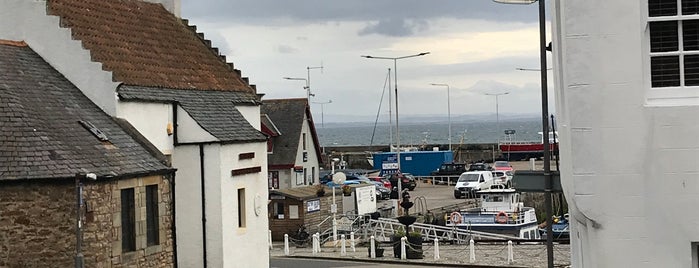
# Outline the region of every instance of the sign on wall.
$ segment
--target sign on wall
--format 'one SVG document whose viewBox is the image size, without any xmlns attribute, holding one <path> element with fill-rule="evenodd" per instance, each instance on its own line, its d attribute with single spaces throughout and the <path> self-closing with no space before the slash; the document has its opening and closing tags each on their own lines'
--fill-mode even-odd
<svg viewBox="0 0 699 268">
<path fill-rule="evenodd" d="M 314 199 L 312 200 L 308 200 L 307 203 L 307 212 L 313 212 L 320 211 L 320 199 Z"/>
</svg>

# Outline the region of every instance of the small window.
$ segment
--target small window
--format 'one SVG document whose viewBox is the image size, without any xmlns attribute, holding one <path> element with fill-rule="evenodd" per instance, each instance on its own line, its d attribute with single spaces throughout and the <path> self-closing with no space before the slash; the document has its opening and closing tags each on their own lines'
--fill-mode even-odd
<svg viewBox="0 0 699 268">
<path fill-rule="evenodd" d="M 299 206 L 297 205 L 290 205 L 289 208 L 289 219 L 298 219 L 299 217 Z"/>
<path fill-rule="evenodd" d="M 129 188 L 127 189 L 121 189 L 121 228 L 122 248 L 122 252 L 131 252 L 136 250 L 136 238 L 135 227 L 136 223 L 135 216 L 135 207 L 134 188 Z"/>
<path fill-rule="evenodd" d="M 246 211 L 245 194 L 245 190 L 244 188 L 240 188 L 239 190 L 238 188 L 238 222 L 239 228 L 245 228 L 246 226 Z"/>
<path fill-rule="evenodd" d="M 274 208 L 274 217 L 277 219 L 284 219 L 284 213 L 285 215 L 284 207 L 284 203 L 282 202 L 276 202 Z"/>
<path fill-rule="evenodd" d="M 306 133 L 302 133 L 302 147 L 303 145 L 302 149 L 304 150 L 307 150 Z"/>
<path fill-rule="evenodd" d="M 159 220 L 158 185 L 146 185 L 146 206 L 147 244 L 148 246 L 159 245 Z"/>
</svg>

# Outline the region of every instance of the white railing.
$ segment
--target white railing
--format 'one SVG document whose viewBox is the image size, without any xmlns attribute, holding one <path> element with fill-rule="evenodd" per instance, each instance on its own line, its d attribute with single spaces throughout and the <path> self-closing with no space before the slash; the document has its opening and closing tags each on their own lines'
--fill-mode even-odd
<svg viewBox="0 0 699 268">
<path fill-rule="evenodd" d="M 499 239 L 506 240 L 516 238 L 512 236 L 482 232 L 451 227 L 419 223 L 415 223 L 410 226 L 409 232 L 418 232 L 422 234 L 423 239 L 428 241 L 436 238 L 442 241 L 453 241 L 460 244 L 465 243 L 472 239 Z M 371 219 L 368 227 L 374 237 L 381 240 L 386 241 L 390 240 L 394 233 L 398 230 L 404 229 L 404 225 L 400 223 L 395 219 L 382 218 L 377 220 Z"/>
</svg>

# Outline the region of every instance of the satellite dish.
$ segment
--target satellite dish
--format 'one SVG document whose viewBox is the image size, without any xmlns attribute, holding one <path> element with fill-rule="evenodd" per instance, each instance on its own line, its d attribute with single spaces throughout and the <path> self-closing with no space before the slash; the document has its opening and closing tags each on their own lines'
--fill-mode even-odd
<svg viewBox="0 0 699 268">
<path fill-rule="evenodd" d="M 335 173 L 332 177 L 332 181 L 336 184 L 339 185 L 344 184 L 344 183 L 346 179 L 346 175 L 342 172 L 337 172 L 339 173 Z"/>
</svg>

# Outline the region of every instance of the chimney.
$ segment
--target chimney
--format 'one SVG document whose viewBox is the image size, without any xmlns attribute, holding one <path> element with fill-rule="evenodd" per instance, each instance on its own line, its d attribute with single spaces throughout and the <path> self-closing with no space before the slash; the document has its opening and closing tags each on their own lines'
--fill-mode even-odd
<svg viewBox="0 0 699 268">
<path fill-rule="evenodd" d="M 181 0 L 143 0 L 147 2 L 158 3 L 162 4 L 164 8 L 176 16 L 176 17 L 181 18 Z"/>
</svg>

